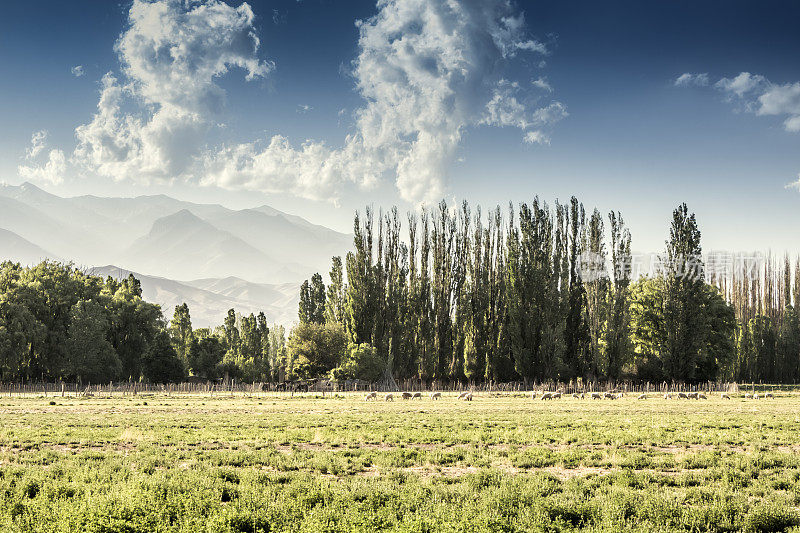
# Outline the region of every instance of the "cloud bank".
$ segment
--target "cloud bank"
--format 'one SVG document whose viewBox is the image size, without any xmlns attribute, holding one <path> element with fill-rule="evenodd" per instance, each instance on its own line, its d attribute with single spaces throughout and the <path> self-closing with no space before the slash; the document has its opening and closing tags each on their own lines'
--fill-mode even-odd
<svg viewBox="0 0 800 533">
<path fill-rule="evenodd" d="M 321 142 L 309 141 L 294 149 L 285 137 L 277 136 L 258 142 L 240 144 L 207 156 L 205 182 L 228 187 L 290 192 L 310 198 L 333 198 L 345 183 L 369 186 L 392 174 L 401 197 L 414 203 L 439 199 L 445 191 L 449 169 L 466 128 L 482 125 L 515 127 L 524 130 L 548 126 L 567 115 L 564 105 L 556 102 L 537 110 L 518 83 L 503 78 L 505 62 L 522 52 L 548 53 L 544 45 L 527 37 L 523 18 L 508 1 L 496 0 L 380 0 L 376 16 L 356 23 L 359 29 L 358 54 L 352 65 L 356 89 L 366 103 L 355 112 L 355 129 L 336 150 Z M 544 137 L 539 131 L 529 138 Z"/>
<path fill-rule="evenodd" d="M 247 81 L 265 78 L 275 65 L 261 58 L 254 13 L 246 2 L 235 8 L 220 0 L 134 0 L 128 15 L 128 24 L 114 46 L 120 62 L 120 73 L 109 72 L 100 81 L 100 98 L 93 119 L 75 129 L 77 144 L 69 161 L 79 169 L 113 179 L 144 182 L 178 180 L 226 188 L 287 193 L 307 198 L 334 201 L 349 187 L 370 187 L 385 180 L 393 180 L 401 197 L 411 202 L 435 201 L 445 195 L 449 171 L 467 129 L 478 127 L 507 127 L 519 129 L 525 144 L 550 144 L 549 129 L 568 114 L 560 101 L 539 101 L 553 91 L 546 79 L 510 80 L 510 64 L 518 55 L 549 55 L 548 46 L 528 36 L 524 17 L 509 0 L 378 0 L 375 16 L 358 22 L 358 55 L 350 64 L 353 84 L 363 103 L 354 111 L 351 131 L 336 147 L 315 139 L 295 146 L 283 135 L 219 146 L 208 145 L 210 136 L 224 120 L 226 94 L 217 81 L 233 69 L 243 72 Z M 54 170 L 65 162 L 57 157 L 46 163 Z M 265 116 L 266 129 L 276 129 Z M 312 107 L 298 106 L 299 113 Z M 39 172 L 32 167 L 24 172 Z"/>
</svg>

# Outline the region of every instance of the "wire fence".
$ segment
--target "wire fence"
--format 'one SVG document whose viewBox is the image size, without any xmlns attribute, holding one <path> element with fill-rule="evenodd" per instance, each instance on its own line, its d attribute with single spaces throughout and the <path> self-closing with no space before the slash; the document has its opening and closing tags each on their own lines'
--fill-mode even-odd
<svg viewBox="0 0 800 533">
<path fill-rule="evenodd" d="M 560 392 L 564 394 L 600 392 L 648 393 L 685 392 L 725 392 L 729 393 L 790 392 L 798 389 L 797 385 L 779 385 L 759 383 L 712 382 L 695 383 L 665 382 L 658 383 L 623 381 L 587 382 L 578 381 L 564 382 L 549 381 L 535 382 L 484 382 L 480 383 L 415 380 L 400 380 L 392 383 L 382 382 L 375 383 L 360 381 L 336 382 L 326 380 L 295 382 L 265 383 L 244 383 L 232 380 L 224 382 L 190 382 L 174 384 L 157 384 L 137 382 L 115 382 L 104 384 L 85 384 L 61 382 L 51 383 L 0 383 L 0 397 L 110 397 L 161 395 L 171 396 L 240 397 L 278 396 L 285 397 L 370 392 L 395 392 L 399 391 L 420 392 L 460 392 L 467 391 L 490 394 L 520 394 L 534 392 Z"/>
</svg>

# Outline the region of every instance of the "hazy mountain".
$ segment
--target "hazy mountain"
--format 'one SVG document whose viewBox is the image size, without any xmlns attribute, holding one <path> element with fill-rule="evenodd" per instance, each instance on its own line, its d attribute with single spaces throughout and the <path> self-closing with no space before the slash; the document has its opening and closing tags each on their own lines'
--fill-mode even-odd
<svg viewBox="0 0 800 533">
<path fill-rule="evenodd" d="M 125 278 L 131 273 L 141 281 L 144 300 L 160 304 L 167 319 L 171 319 L 175 306 L 185 302 L 189 306 L 193 327 L 213 327 L 221 324 L 229 309 L 233 308 L 238 312 L 246 314 L 264 311 L 270 324 L 277 322 L 288 326 L 297 319 L 297 308 L 299 300 L 299 286 L 295 284 L 272 285 L 266 284 L 252 284 L 237 278 L 199 280 L 187 283 L 130 271 L 111 265 L 89 269 L 89 273 L 103 277 L 112 276 L 119 279 Z M 216 287 L 222 289 L 230 288 L 241 284 L 252 286 L 251 289 L 240 292 L 241 296 L 229 295 L 202 286 Z"/>
<path fill-rule="evenodd" d="M 299 283 L 269 284 L 254 283 L 235 277 L 225 278 L 208 278 L 190 281 L 186 282 L 188 285 L 239 300 L 255 302 L 269 302 L 277 308 L 289 309 L 290 321 L 296 319 L 299 300 Z"/>
<path fill-rule="evenodd" d="M 238 277 L 262 283 L 299 282 L 316 272 L 328 272 L 332 255 L 342 255 L 350 247 L 351 237 L 266 206 L 242 210 L 232 210 L 216 204 L 197 204 L 159 195 L 130 198 L 104 198 L 91 195 L 67 198 L 51 194 L 29 183 L 16 186 L 0 185 L 0 226 L 42 248 L 80 265 L 117 264 L 156 276 L 179 279 Z"/>
<path fill-rule="evenodd" d="M 55 255 L 48 252 L 38 246 L 10 231 L 0 228 L 0 262 L 7 260 L 18 262 L 24 265 L 32 265 L 37 264 L 45 259 L 58 259 Z"/>
<path fill-rule="evenodd" d="M 251 245 L 270 254 L 274 258 L 283 262 L 293 262 L 310 265 L 327 265 L 333 255 L 339 255 L 350 245 L 351 237 L 320 226 L 315 226 L 301 219 L 293 220 L 283 214 L 265 212 L 264 208 L 225 212 L 209 216 L 207 220 L 217 227 L 238 236 Z"/>
<path fill-rule="evenodd" d="M 60 220 L 50 216 L 50 211 L 43 211 L 12 198 L 0 196 L 0 227 L 12 232 L 42 248 L 65 258 L 69 258 L 79 263 L 91 263 L 97 261 L 107 248 L 105 239 L 96 236 L 92 237 L 68 219 Z"/>
<path fill-rule="evenodd" d="M 125 264 L 136 270 L 147 272 L 155 272 L 170 278 L 191 279 L 201 277 L 220 277 L 232 275 L 260 281 L 271 280 L 285 281 L 295 276 L 281 263 L 227 231 L 221 230 L 185 209 L 173 214 L 157 219 L 153 224 L 150 232 L 135 241 L 123 255 Z"/>
</svg>

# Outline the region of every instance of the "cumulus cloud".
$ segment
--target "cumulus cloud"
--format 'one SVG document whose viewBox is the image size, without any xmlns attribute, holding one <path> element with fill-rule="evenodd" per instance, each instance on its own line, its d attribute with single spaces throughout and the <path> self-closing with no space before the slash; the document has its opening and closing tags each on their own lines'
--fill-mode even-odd
<svg viewBox="0 0 800 533">
<path fill-rule="evenodd" d="M 85 74 L 83 65 L 78 65 L 73 67 L 72 66 L 71 71 L 72 75 L 76 77 L 80 77 L 84 75 Z"/>
<path fill-rule="evenodd" d="M 370 185 L 391 174 L 402 198 L 414 202 L 434 200 L 444 195 L 448 172 L 466 128 L 479 125 L 510 126 L 525 130 L 536 125 L 550 125 L 567 114 L 563 105 L 555 101 L 539 109 L 517 82 L 507 80 L 503 75 L 506 62 L 517 54 L 529 52 L 547 53 L 546 47 L 526 35 L 524 19 L 507 0 L 387 0 L 379 2 L 379 11 L 374 17 L 357 23 L 359 31 L 358 56 L 351 67 L 356 87 L 365 104 L 355 112 L 355 127 L 341 148 L 332 148 L 321 142 L 308 141 L 296 149 L 281 135 L 256 143 L 245 143 L 208 154 L 205 181 L 227 187 L 254 188 L 267 191 L 284 190 L 312 198 L 332 198 L 344 184 Z"/>
<path fill-rule="evenodd" d="M 674 80 L 674 85 L 679 87 L 700 86 L 707 86 L 710 82 L 709 77 L 707 73 L 691 74 L 693 73 L 684 73 Z"/>
<path fill-rule="evenodd" d="M 18 166 L 18 174 L 26 180 L 46 182 L 53 184 L 59 184 L 63 182 L 64 176 L 66 169 L 66 157 L 63 151 L 59 149 L 54 149 L 49 151 L 47 159 L 44 163 L 40 164 L 33 163 L 29 165 L 22 165 Z"/>
<path fill-rule="evenodd" d="M 260 60 L 257 55 L 260 42 L 255 33 L 253 12 L 247 3 L 235 8 L 217 0 L 187 3 L 176 0 L 134 0 L 129 12 L 129 25 L 115 45 L 124 77 L 121 82 L 112 72 L 103 76 L 97 112 L 90 123 L 79 126 L 76 130 L 78 144 L 73 155 L 73 161 L 99 174 L 116 179 L 160 180 L 192 176 L 206 135 L 225 103 L 225 92 L 215 81 L 233 68 L 244 69 L 247 81 L 263 77 L 275 67 L 272 63 Z"/>
<path fill-rule="evenodd" d="M 26 151 L 26 158 L 30 160 L 36 158 L 46 146 L 46 142 L 48 135 L 48 130 L 39 130 L 32 134 L 29 148 Z"/>
<path fill-rule="evenodd" d="M 362 103 L 352 114 L 352 130 L 338 146 L 312 139 L 295 146 L 283 135 L 220 146 L 209 145 L 209 134 L 220 127 L 226 96 L 217 79 L 235 68 L 244 72 L 247 80 L 265 77 L 275 65 L 258 57 L 260 44 L 254 25 L 255 15 L 246 2 L 235 8 L 219 0 L 132 0 L 127 27 L 115 45 L 122 72 L 106 74 L 101 81 L 98 108 L 91 121 L 76 128 L 77 145 L 70 161 L 89 171 L 118 180 L 182 180 L 234 189 L 285 192 L 308 198 L 334 201 L 349 186 L 369 187 L 385 179 L 393 179 L 402 198 L 414 202 L 436 200 L 444 195 L 449 172 L 466 129 L 479 126 L 519 128 L 525 143 L 549 144 L 547 129 L 567 115 L 566 107 L 558 101 L 539 101 L 553 90 L 544 77 L 523 85 L 507 76 L 517 55 L 549 54 L 547 46 L 528 35 L 523 16 L 509 0 L 380 0 L 375 16 L 358 22 L 358 53 L 349 70 Z M 311 106 L 300 105 L 297 112 L 311 111 Z"/>
</svg>

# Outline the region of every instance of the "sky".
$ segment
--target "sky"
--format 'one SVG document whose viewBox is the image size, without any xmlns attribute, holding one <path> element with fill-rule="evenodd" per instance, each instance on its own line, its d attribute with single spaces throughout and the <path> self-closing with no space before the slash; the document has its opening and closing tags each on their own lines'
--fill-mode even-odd
<svg viewBox="0 0 800 533">
<path fill-rule="evenodd" d="M 350 231 L 354 210 L 369 206 L 410 210 L 444 199 L 489 207 L 541 198 L 550 203 L 575 195 L 590 209 L 621 211 L 633 234 L 633 248 L 646 253 L 662 249 L 673 207 L 684 201 L 697 215 L 705 250 L 800 252 L 800 130 L 800 4 L 788 1 L 597 1 L 415 0 L 342 1 L 324 0 L 217 1 L 138 0 L 120 2 L 45 1 L 7 4 L 0 22 L 0 181 L 12 184 L 28 181 L 59 195 L 127 196 L 164 193 L 177 198 L 243 208 L 266 204 L 339 230 Z"/>
</svg>

